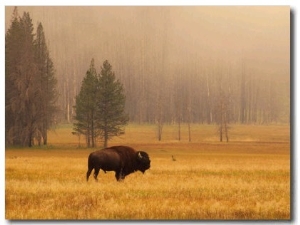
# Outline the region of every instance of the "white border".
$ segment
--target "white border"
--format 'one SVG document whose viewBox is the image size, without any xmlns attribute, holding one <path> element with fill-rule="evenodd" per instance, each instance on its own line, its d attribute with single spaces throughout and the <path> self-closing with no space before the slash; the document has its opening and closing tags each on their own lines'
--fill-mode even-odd
<svg viewBox="0 0 300 225">
<path fill-rule="evenodd" d="M 4 132 L 5 121 L 4 106 L 5 96 L 4 67 L 4 61 L 5 53 L 4 55 L 5 37 L 5 6 L 12 6 L 16 5 L 20 6 L 24 5 L 41 6 L 57 6 L 72 5 L 76 6 L 97 5 L 108 5 L 112 6 L 117 5 L 127 5 L 131 6 L 136 5 L 162 5 L 160 6 L 169 5 L 192 5 L 190 6 L 199 5 L 289 5 L 293 11 L 294 15 L 294 44 L 291 48 L 295 48 L 294 53 L 294 67 L 292 71 L 294 72 L 294 78 L 290 80 L 296 82 L 294 89 L 294 93 L 291 93 L 291 104 L 294 104 L 294 112 L 290 115 L 293 115 L 292 121 L 294 124 L 293 136 L 294 140 L 294 151 L 293 155 L 295 158 L 291 160 L 294 164 L 294 170 L 292 174 L 295 176 L 291 183 L 294 190 L 293 197 L 295 197 L 293 205 L 294 209 L 293 213 L 294 217 L 294 221 L 280 222 L 280 224 L 299 224 L 299 209 L 298 205 L 299 201 L 299 194 L 297 193 L 299 172 L 298 161 L 298 145 L 297 141 L 298 137 L 297 129 L 300 125 L 297 116 L 299 110 L 297 102 L 299 93 L 296 88 L 299 87 L 299 79 L 297 79 L 297 65 L 300 63 L 297 57 L 298 47 L 297 43 L 298 31 L 298 4 L 299 0 L 282 1 L 270 0 L 260 0 L 244 1 L 240 0 L 224 1 L 211 0 L 209 1 L 193 1 L 189 0 L 183 1 L 167 1 L 163 0 L 141 1 L 122 1 L 118 0 L 102 1 L 94 1 L 89 0 L 83 1 L 47 1 L 47 2 L 32 0 L 23 1 L 11 0 L 13 1 L 4 0 L 0 9 L 0 14 L 2 19 L 1 25 L 2 35 L 0 36 L 1 44 L 1 52 L 0 58 L 2 59 L 1 64 L 0 76 L 2 80 L 1 85 L 1 90 L 2 92 L 0 96 L 2 106 L 0 111 L 1 115 L 1 128 L 0 128 L 2 140 L 2 147 L 0 150 L 0 162 L 1 168 L 0 179 L 1 183 L 0 188 L 0 224 L 6 225 L 11 224 L 42 224 L 42 222 L 28 222 L 14 221 L 14 222 L 5 220 L 5 184 L 4 186 L 5 178 L 5 149 Z M 53 221 L 54 222 L 47 222 L 48 225 L 57 224 L 85 224 L 87 222 L 61 221 L 57 222 Z M 208 224 L 222 224 L 224 223 L 231 224 L 232 222 L 210 222 Z M 247 221 L 246 224 L 258 224 L 255 221 L 251 222 Z M 192 222 L 199 224 L 207 224 L 206 222 Z M 88 222 L 90 224 L 99 224 L 99 222 Z M 143 222 L 143 224 L 153 224 L 153 222 Z M 262 224 L 272 224 L 275 222 L 265 222 Z M 243 222 L 234 222 L 234 224 L 243 224 Z M 113 222 L 109 222 L 109 224 L 119 224 Z M 159 224 L 163 222 L 155 222 L 155 224 Z M 185 223 L 179 221 L 180 224 Z M 174 222 L 174 224 L 179 222 Z"/>
</svg>

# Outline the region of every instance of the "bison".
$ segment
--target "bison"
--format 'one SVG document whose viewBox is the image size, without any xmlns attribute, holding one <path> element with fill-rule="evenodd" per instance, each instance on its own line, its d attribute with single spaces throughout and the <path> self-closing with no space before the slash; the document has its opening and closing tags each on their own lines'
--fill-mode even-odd
<svg viewBox="0 0 300 225">
<path fill-rule="evenodd" d="M 96 181 L 98 181 L 97 176 L 101 168 L 106 174 L 106 171 L 115 171 L 115 177 L 117 181 L 123 180 L 128 175 L 134 172 L 139 170 L 143 173 L 150 168 L 150 161 L 149 157 L 147 153 L 143 151 L 136 151 L 132 148 L 127 146 L 113 146 L 104 149 L 95 151 L 91 153 L 88 158 L 88 170 L 86 175 L 87 182 L 91 173 L 94 168 L 94 177 Z"/>
</svg>

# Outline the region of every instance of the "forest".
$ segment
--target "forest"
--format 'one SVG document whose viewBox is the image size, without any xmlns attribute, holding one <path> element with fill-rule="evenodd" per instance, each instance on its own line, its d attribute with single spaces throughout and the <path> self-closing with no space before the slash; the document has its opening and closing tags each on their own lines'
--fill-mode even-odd
<svg viewBox="0 0 300 225">
<path fill-rule="evenodd" d="M 105 60 L 109 60 L 116 77 L 123 85 L 126 97 L 125 109 L 129 116 L 129 121 L 137 123 L 203 123 L 207 124 L 219 123 L 224 119 L 229 123 L 258 124 L 281 123 L 289 123 L 290 119 L 290 8 L 277 6 L 253 7 L 182 7 L 120 7 L 56 7 L 52 6 L 38 7 L 18 7 L 18 13 L 29 12 L 34 28 L 34 36 L 38 35 L 36 28 L 39 23 L 43 24 L 47 47 L 53 63 L 58 94 L 56 104 L 58 110 L 53 119 L 53 123 L 72 123 L 75 115 L 74 105 L 84 77 L 89 67 L 91 59 L 95 58 L 95 65 L 100 65 Z M 6 32 L 11 25 L 14 7 L 7 7 L 5 8 L 6 18 Z"/>
</svg>

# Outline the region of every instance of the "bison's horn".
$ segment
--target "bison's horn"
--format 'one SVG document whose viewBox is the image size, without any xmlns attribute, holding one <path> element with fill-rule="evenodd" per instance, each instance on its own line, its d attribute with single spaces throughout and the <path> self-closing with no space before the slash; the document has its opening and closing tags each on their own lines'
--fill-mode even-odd
<svg viewBox="0 0 300 225">
<path fill-rule="evenodd" d="M 139 158 L 143 158 L 140 152 L 139 151 L 138 156 Z"/>
</svg>

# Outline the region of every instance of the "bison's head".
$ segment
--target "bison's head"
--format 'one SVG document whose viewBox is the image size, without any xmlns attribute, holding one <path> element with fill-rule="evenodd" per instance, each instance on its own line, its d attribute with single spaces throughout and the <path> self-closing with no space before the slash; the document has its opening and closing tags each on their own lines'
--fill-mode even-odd
<svg viewBox="0 0 300 225">
<path fill-rule="evenodd" d="M 137 162 L 137 170 L 139 170 L 143 173 L 148 169 L 150 168 L 150 162 L 151 162 L 147 153 L 142 151 L 138 151 L 136 152 Z"/>
</svg>

